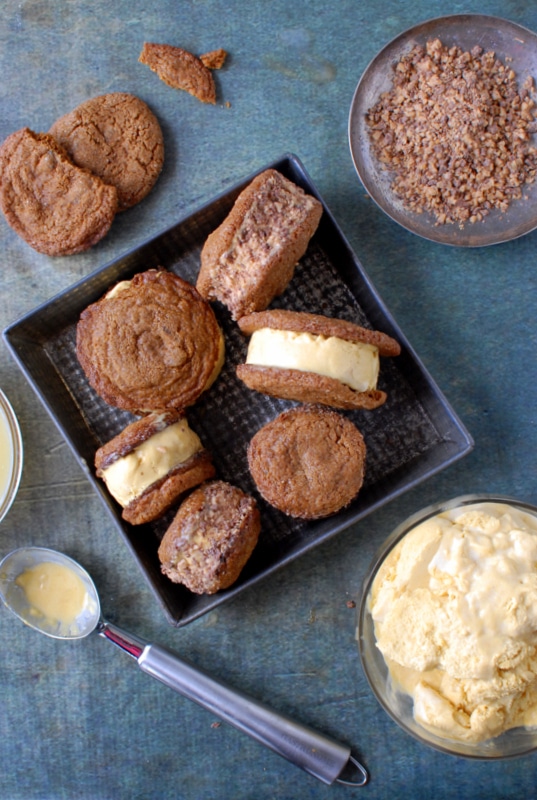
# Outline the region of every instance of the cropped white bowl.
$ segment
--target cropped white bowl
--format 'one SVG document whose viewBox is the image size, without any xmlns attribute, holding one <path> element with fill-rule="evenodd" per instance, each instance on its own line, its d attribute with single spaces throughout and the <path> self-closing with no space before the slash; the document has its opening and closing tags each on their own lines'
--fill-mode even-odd
<svg viewBox="0 0 537 800">
<path fill-rule="evenodd" d="M 11 507 L 17 493 L 22 473 L 23 459 L 23 447 L 22 438 L 18 422 L 14 412 L 5 394 L 0 389 L 0 421 L 2 449 L 1 457 L 6 459 L 6 472 L 0 485 L 0 523 Z M 7 452 L 3 449 L 7 442 Z"/>
</svg>

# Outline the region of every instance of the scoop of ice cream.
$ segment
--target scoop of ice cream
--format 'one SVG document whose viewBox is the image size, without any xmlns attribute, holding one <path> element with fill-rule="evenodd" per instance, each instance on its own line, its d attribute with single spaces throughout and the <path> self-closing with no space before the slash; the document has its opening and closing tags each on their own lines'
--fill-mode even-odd
<svg viewBox="0 0 537 800">
<path fill-rule="evenodd" d="M 426 521 L 408 533 L 390 554 L 377 574 L 369 600 L 378 646 L 384 656 L 394 685 L 413 696 L 415 720 L 443 736 L 480 742 L 511 727 L 537 724 L 537 518 L 505 504 L 483 503 L 451 510 Z"/>
</svg>

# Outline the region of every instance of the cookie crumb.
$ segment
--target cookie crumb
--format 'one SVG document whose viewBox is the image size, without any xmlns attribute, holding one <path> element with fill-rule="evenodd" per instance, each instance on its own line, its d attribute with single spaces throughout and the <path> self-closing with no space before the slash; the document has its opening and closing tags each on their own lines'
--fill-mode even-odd
<svg viewBox="0 0 537 800">
<path fill-rule="evenodd" d="M 349 608 L 351 609 L 356 607 L 356 605 L 355 601 L 350 599 L 351 600 L 347 600 L 346 604 L 347 608 Z"/>
<path fill-rule="evenodd" d="M 227 58 L 227 53 L 224 49 L 220 48 L 203 54 L 199 57 L 202 63 L 210 70 L 217 70 L 222 68 Z"/>
</svg>

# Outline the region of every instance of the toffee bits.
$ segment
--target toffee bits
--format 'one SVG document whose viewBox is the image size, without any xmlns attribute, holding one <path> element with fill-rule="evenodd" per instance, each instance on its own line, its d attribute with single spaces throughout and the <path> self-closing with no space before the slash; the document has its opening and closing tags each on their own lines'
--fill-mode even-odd
<svg viewBox="0 0 537 800">
<path fill-rule="evenodd" d="M 484 52 L 479 46 L 466 53 L 457 46 L 449 48 L 436 39 L 423 46 L 416 46 L 396 64 L 392 89 L 382 94 L 366 116 L 373 154 L 392 175 L 392 189 L 408 209 L 416 213 L 431 212 L 437 224 L 453 223 L 463 227 L 466 222 L 480 222 L 493 208 L 505 212 L 511 201 L 522 198 L 523 186 L 534 181 L 537 169 L 537 150 L 531 143 L 531 135 L 535 129 L 535 104 L 532 98 L 533 80 L 529 77 L 520 89 L 514 71 L 497 59 L 493 52 Z"/>
</svg>

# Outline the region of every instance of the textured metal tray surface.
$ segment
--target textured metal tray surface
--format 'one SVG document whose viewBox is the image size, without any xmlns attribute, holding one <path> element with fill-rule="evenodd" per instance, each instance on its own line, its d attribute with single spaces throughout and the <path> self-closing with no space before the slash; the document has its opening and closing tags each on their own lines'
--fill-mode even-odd
<svg viewBox="0 0 537 800">
<path fill-rule="evenodd" d="M 60 430 L 104 504 L 173 625 L 182 626 L 232 596 L 466 454 L 474 446 L 471 438 L 391 317 L 326 206 L 319 227 L 288 288 L 271 306 L 314 312 L 345 319 L 389 333 L 401 342 L 402 355 L 394 359 L 382 359 L 379 387 L 388 392 L 388 401 L 381 408 L 367 412 L 343 412 L 360 428 L 367 445 L 366 478 L 356 502 L 338 514 L 325 520 L 306 522 L 289 518 L 266 504 L 257 493 L 248 471 L 246 454 L 249 441 L 258 429 L 292 404 L 249 391 L 235 376 L 235 366 L 244 360 L 247 342 L 223 305 L 213 304 L 226 341 L 226 362 L 218 380 L 187 413 L 190 424 L 213 455 L 218 476 L 257 496 L 262 516 L 262 531 L 257 547 L 235 586 L 212 596 L 197 596 L 161 575 L 157 554 L 158 544 L 174 513 L 173 509 L 159 522 L 133 527 L 121 519 L 120 509 L 94 474 L 93 461 L 95 449 L 118 433 L 133 418 L 130 414 L 108 406 L 89 386 L 75 354 L 76 325 L 81 311 L 117 281 L 152 267 L 164 267 L 194 284 L 198 273 L 200 251 L 207 236 L 225 218 L 240 190 L 252 180 L 253 174 L 184 220 L 128 254 L 103 267 L 4 330 L 4 338 L 17 363 Z M 274 167 L 323 202 L 298 159 L 290 154 L 262 168 Z"/>
</svg>

